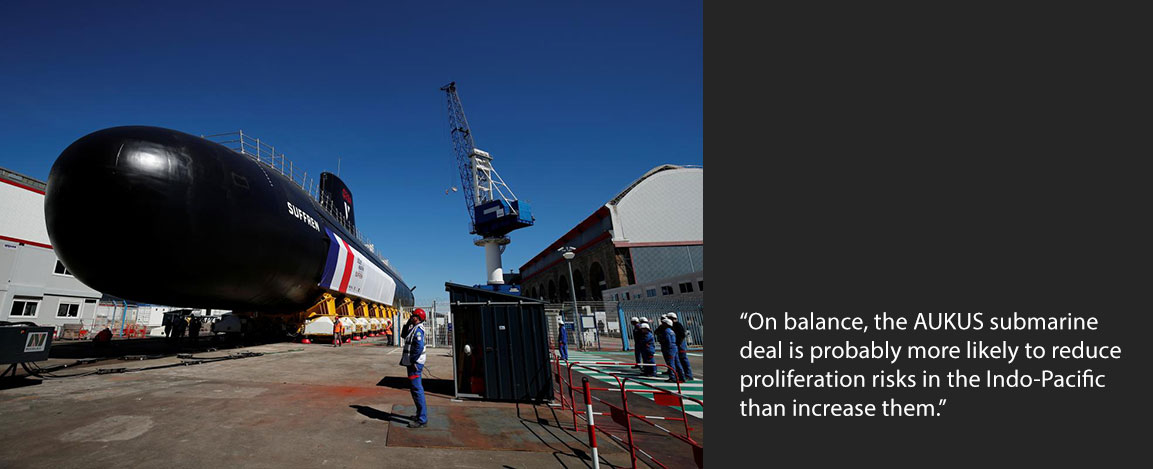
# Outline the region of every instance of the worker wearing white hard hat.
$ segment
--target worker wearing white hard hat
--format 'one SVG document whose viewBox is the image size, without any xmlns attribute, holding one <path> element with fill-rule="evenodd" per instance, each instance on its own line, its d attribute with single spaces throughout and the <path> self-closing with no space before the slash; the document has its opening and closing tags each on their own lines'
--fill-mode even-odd
<svg viewBox="0 0 1153 469">
<path fill-rule="evenodd" d="M 683 375 L 679 368 L 678 352 L 675 335 L 672 329 L 672 320 L 667 318 L 661 319 L 661 325 L 657 330 L 657 339 L 661 345 L 661 349 L 665 362 L 669 368 L 669 376 L 668 380 L 672 382 L 679 382 L 683 381 Z"/>
<path fill-rule="evenodd" d="M 632 325 L 632 329 L 631 331 L 633 339 L 634 359 L 634 363 L 638 363 L 632 367 L 634 368 L 643 368 L 638 364 L 642 362 L 641 346 L 639 342 L 639 330 L 640 320 L 634 316 L 630 321 Z"/>
<path fill-rule="evenodd" d="M 560 358 L 566 361 L 568 360 L 567 346 L 568 338 L 567 328 L 566 328 L 562 317 L 558 316 L 557 318 L 558 328 L 558 333 L 557 348 L 560 355 Z"/>
<path fill-rule="evenodd" d="M 682 375 L 682 379 L 689 381 L 695 380 L 694 379 L 688 356 L 687 336 L 685 327 L 679 320 L 676 312 L 671 312 L 666 316 L 673 322 L 672 327 L 676 341 L 678 354 L 677 358 L 679 369 Z"/>
<path fill-rule="evenodd" d="M 654 359 L 655 351 L 654 337 L 651 330 L 651 326 L 647 323 L 639 323 L 637 330 L 637 350 L 640 351 L 642 367 L 642 375 L 650 377 L 656 376 L 656 367 Z"/>
</svg>

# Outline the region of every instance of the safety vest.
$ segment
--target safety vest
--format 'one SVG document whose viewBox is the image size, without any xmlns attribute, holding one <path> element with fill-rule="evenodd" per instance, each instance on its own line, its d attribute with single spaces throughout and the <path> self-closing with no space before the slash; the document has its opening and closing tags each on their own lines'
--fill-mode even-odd
<svg viewBox="0 0 1153 469">
<path fill-rule="evenodd" d="M 336 333 L 342 333 L 343 331 L 343 325 L 339 318 L 336 318 L 334 323 L 334 327 L 333 332 Z"/>
<path fill-rule="evenodd" d="M 405 342 L 402 359 L 400 365 L 407 366 L 417 364 L 423 365 L 426 360 L 426 353 L 424 345 L 424 330 L 423 323 L 410 328 L 409 333 L 404 338 Z M 412 358 L 418 350 L 419 346 L 419 355 L 415 361 Z"/>
</svg>

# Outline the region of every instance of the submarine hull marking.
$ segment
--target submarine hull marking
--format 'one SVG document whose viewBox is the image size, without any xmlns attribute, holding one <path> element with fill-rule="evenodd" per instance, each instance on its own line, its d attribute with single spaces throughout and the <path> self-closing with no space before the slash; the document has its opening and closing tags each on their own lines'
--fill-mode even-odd
<svg viewBox="0 0 1153 469">
<path fill-rule="evenodd" d="M 63 151 L 50 172 L 44 206 L 48 233 L 57 256 L 79 280 L 98 291 L 142 302 L 175 306 L 269 312 L 297 312 L 310 307 L 323 292 L 334 289 L 317 284 L 326 270 L 325 259 L 331 248 L 327 229 L 343 237 L 352 251 L 369 253 L 322 205 L 280 173 L 263 171 L 262 164 L 219 144 L 186 133 L 155 127 L 134 126 L 104 129 L 82 137 Z M 398 276 L 392 279 L 395 291 L 374 296 L 390 299 L 389 306 L 412 305 L 412 295 Z M 394 276 L 392 269 L 373 257 L 361 256 L 363 263 Z M 146 266 L 154 265 L 159 254 L 165 259 L 161 275 Z M 249 183 L 267 177 L 273 185 Z"/>
<path fill-rule="evenodd" d="M 325 265 L 325 272 L 319 285 L 327 289 L 388 305 L 393 304 L 396 282 L 380 268 L 368 261 L 366 257 L 346 242 L 343 238 L 326 227 L 325 231 L 330 239 L 330 247 Z"/>
</svg>

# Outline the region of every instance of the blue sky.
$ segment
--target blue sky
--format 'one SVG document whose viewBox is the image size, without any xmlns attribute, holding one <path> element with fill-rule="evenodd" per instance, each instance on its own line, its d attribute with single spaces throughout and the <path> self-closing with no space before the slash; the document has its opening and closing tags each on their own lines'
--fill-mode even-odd
<svg viewBox="0 0 1153 469">
<path fill-rule="evenodd" d="M 646 1 L 618 2 L 325 2 L 314 7 L 295 2 L 8 2 L 0 2 L 0 166 L 45 180 L 53 161 L 68 144 L 89 132 L 118 125 L 155 125 L 197 134 L 242 130 L 274 144 L 310 175 L 337 168 L 356 197 L 358 224 L 415 289 L 418 302 L 445 298 L 443 282 L 483 283 L 483 249 L 472 244 L 461 192 L 445 194 L 447 187 L 460 185 L 448 135 L 445 96 L 438 87 L 455 80 L 478 146 L 494 155 L 494 165 L 518 197 L 534 205 L 536 226 L 515 232 L 504 256 L 505 269 L 516 269 L 647 170 L 662 163 L 703 164 L 702 2 Z"/>
</svg>

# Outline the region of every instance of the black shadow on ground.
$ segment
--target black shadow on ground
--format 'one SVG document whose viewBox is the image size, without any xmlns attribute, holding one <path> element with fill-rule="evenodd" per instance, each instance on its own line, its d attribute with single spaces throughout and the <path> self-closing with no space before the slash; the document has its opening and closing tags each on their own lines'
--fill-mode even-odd
<svg viewBox="0 0 1153 469">
<path fill-rule="evenodd" d="M 391 422 L 407 424 L 411 421 L 407 416 L 402 416 L 388 412 L 381 411 L 372 407 L 357 405 L 349 405 L 361 414 L 369 418 Z"/>
<path fill-rule="evenodd" d="M 49 354 L 50 358 L 97 358 L 114 359 L 131 355 L 154 355 L 173 356 L 180 353 L 199 353 L 217 350 L 247 347 L 288 341 L 287 339 L 279 338 L 270 339 L 258 338 L 243 339 L 239 337 L 231 337 L 223 335 L 203 335 L 195 342 L 188 337 L 179 340 L 155 337 L 132 339 L 114 339 L 108 347 L 98 347 L 90 340 L 81 340 L 57 342 L 52 344 Z"/>
<path fill-rule="evenodd" d="M 569 467 L 560 456 L 572 456 L 579 460 L 586 468 L 592 468 L 591 455 L 583 449 L 564 442 L 565 438 L 561 437 L 558 433 L 566 435 L 575 441 L 582 441 L 578 438 L 575 438 L 572 433 L 562 427 L 559 419 L 554 408 L 545 407 L 546 411 L 552 414 L 553 420 L 541 415 L 541 407 L 537 405 L 532 405 L 533 418 L 529 418 L 521 413 L 521 403 L 516 403 L 517 417 L 521 419 L 521 425 L 542 443 L 553 451 L 553 455 L 559 465 L 567 469 Z M 555 448 L 552 443 L 546 440 L 530 423 L 538 424 L 541 432 L 546 433 L 558 444 L 564 448 Z M 613 468 L 618 467 L 601 458 L 602 464 Z M 552 425 L 555 420 L 556 426 Z M 552 428 L 558 431 L 554 432 Z"/>
<path fill-rule="evenodd" d="M 16 377 L 8 377 L 0 378 L 0 390 L 5 390 L 42 384 L 43 380 L 30 378 L 25 376 L 18 376 Z"/>
<path fill-rule="evenodd" d="M 453 388 L 453 381 L 444 379 L 432 379 L 422 378 L 422 382 L 425 392 L 450 396 L 454 395 Z M 381 386 L 407 390 L 412 388 L 407 377 L 402 377 L 386 376 L 377 383 L 377 386 Z"/>
</svg>

